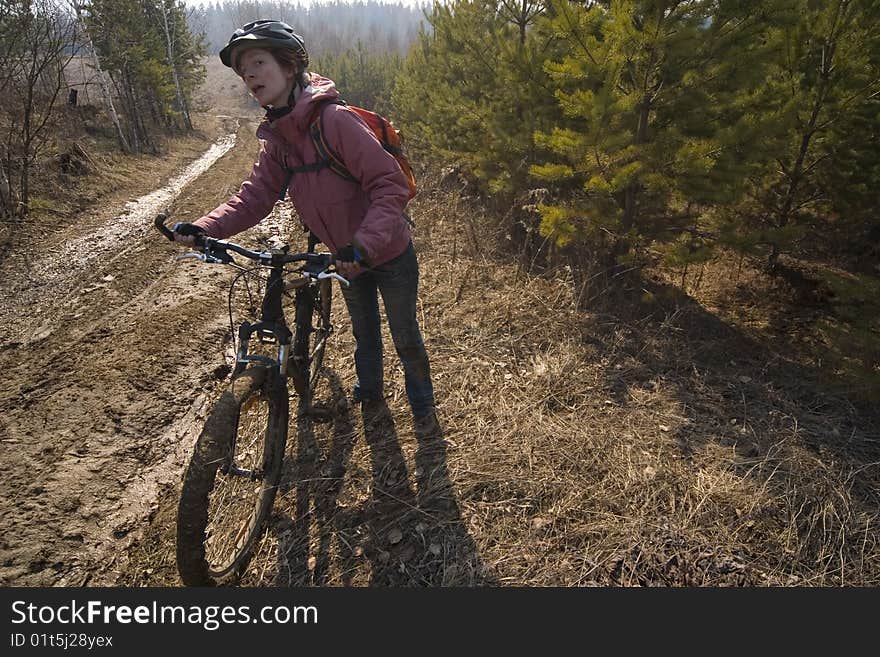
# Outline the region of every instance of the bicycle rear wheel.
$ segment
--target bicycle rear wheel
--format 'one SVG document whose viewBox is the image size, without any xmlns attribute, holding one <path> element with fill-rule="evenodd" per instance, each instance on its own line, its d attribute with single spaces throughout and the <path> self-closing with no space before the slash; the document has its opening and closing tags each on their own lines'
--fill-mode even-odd
<svg viewBox="0 0 880 657">
<path fill-rule="evenodd" d="M 207 419 L 184 477 L 177 518 L 177 565 L 182 581 L 188 586 L 205 586 L 235 583 L 251 559 L 253 549 L 276 497 L 286 442 L 289 410 L 286 383 L 274 367 L 253 366 L 234 376 L 229 388 L 220 398 Z"/>
<path fill-rule="evenodd" d="M 295 375 L 295 386 L 302 399 L 308 405 L 315 390 L 322 369 L 326 345 L 332 332 L 331 316 L 332 298 L 331 280 L 322 280 L 315 285 L 298 291 L 296 299 L 296 323 L 293 344 L 293 357 L 298 375 Z"/>
<path fill-rule="evenodd" d="M 311 342 L 310 361 L 310 374 L 309 378 L 310 390 L 313 392 L 322 368 L 326 345 L 332 332 L 331 317 L 332 295 L 332 286 L 330 280 L 322 280 L 318 285 L 316 291 L 316 298 L 313 313 L 314 324 Z"/>
</svg>

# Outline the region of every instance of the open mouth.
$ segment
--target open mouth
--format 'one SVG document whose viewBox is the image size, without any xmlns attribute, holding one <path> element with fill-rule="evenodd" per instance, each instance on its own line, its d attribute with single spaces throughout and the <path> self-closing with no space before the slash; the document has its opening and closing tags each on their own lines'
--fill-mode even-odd
<svg viewBox="0 0 880 657">
<path fill-rule="evenodd" d="M 264 85 L 258 85 L 251 90 L 252 95 L 258 95 L 260 91 L 264 88 Z"/>
</svg>

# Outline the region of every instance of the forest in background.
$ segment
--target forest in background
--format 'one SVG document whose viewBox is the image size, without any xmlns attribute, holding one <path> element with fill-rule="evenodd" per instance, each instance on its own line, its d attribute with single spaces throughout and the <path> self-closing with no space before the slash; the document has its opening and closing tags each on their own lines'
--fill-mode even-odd
<svg viewBox="0 0 880 657">
<path fill-rule="evenodd" d="M 74 86 L 65 75 L 73 61 L 100 87 L 99 111 L 108 118 L 100 129 L 125 152 L 155 151 L 158 137 L 191 130 L 190 97 L 204 77 L 204 57 L 220 48 L 236 25 L 267 15 L 287 20 L 305 37 L 315 70 L 335 80 L 347 101 L 384 112 L 401 126 L 417 170 L 454 167 L 483 201 L 491 218 L 487 224 L 528 267 L 568 264 L 587 302 L 626 273 L 657 262 L 682 272 L 682 280 L 724 251 L 763 260 L 767 272 L 814 290 L 781 256 L 832 258 L 859 276 L 878 274 L 880 227 L 875 208 L 880 172 L 880 43 L 875 34 L 880 7 L 869 0 L 700 0 L 688 1 L 453 0 L 420 8 L 374 2 L 303 5 L 274 2 L 219 2 L 194 9 L 177 0 L 17 0 L 0 8 L 2 42 L 0 86 L 0 213 L 21 219 L 32 205 L 31 172 L 50 159 L 69 172 L 88 167 L 88 155 L 58 138 L 65 94 Z"/>
<path fill-rule="evenodd" d="M 287 22 L 302 36 L 311 55 L 338 54 L 358 44 L 369 54 L 395 52 L 404 56 L 417 36 L 420 24 L 425 20 L 421 7 L 371 0 L 364 2 L 319 2 L 307 5 L 296 2 L 268 1 L 227 1 L 208 3 L 191 11 L 189 21 L 192 32 L 204 34 L 210 53 L 215 55 L 225 45 L 234 30 L 251 21 L 261 19 L 275 19 Z"/>
<path fill-rule="evenodd" d="M 510 213 L 512 229 L 528 252 L 552 247 L 575 255 L 585 281 L 605 285 L 607 277 L 656 255 L 675 267 L 700 266 L 720 247 L 765 258 L 768 271 L 780 271 L 779 255 L 833 247 L 863 271 L 877 273 L 880 226 L 876 211 L 876 191 L 880 185 L 880 51 L 880 5 L 869 0 L 627 1 L 455 0 L 432 8 L 429 31 L 422 32 L 395 83 L 394 108 L 414 147 L 447 164 L 457 164 Z M 525 204 L 537 212 L 518 212 Z"/>
</svg>

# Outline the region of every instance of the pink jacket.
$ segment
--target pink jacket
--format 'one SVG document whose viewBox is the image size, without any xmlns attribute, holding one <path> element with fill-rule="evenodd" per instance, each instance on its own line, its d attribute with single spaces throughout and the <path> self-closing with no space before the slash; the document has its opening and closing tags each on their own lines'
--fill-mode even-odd
<svg viewBox="0 0 880 657">
<path fill-rule="evenodd" d="M 365 254 L 372 266 L 379 265 L 401 254 L 411 239 L 410 227 L 403 215 L 408 199 L 407 182 L 394 157 L 385 151 L 373 133 L 360 118 L 340 105 L 328 103 L 322 108 L 322 125 L 326 140 L 358 182 L 349 181 L 327 168 L 293 175 L 287 192 L 304 224 L 334 253 L 341 247 L 352 243 Z M 232 198 L 195 222 L 213 238 L 226 238 L 255 225 L 271 212 L 288 176 L 287 169 L 316 163 L 318 156 L 308 130 L 317 102 L 339 98 L 333 81 L 312 73 L 310 85 L 306 87 L 290 113 L 272 122 L 264 119 L 256 133 L 261 143 L 259 157 L 246 181 Z"/>
</svg>

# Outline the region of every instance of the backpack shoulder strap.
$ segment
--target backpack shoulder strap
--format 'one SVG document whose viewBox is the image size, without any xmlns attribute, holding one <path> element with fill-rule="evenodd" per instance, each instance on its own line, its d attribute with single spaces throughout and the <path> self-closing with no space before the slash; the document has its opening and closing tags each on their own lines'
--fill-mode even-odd
<svg viewBox="0 0 880 657">
<path fill-rule="evenodd" d="M 325 108 L 332 104 L 345 106 L 349 106 L 344 100 L 338 99 L 323 103 L 316 113 L 316 117 L 313 120 L 309 128 L 311 136 L 320 160 L 324 162 L 329 168 L 339 175 L 351 181 L 356 181 L 356 179 L 348 170 L 345 166 L 341 156 L 331 147 L 326 139 L 325 133 L 323 129 L 323 116 Z"/>
<path fill-rule="evenodd" d="M 317 161 L 310 164 L 306 164 L 295 167 L 285 167 L 286 175 L 285 181 L 280 191 L 278 199 L 280 201 L 284 201 L 289 187 L 295 173 L 304 173 L 314 171 L 318 171 L 329 166 L 330 166 L 329 162 L 322 158 Z"/>
<path fill-rule="evenodd" d="M 309 129 L 312 138 L 318 153 L 318 158 L 315 162 L 291 168 L 286 167 L 286 179 L 280 191 L 278 200 L 282 202 L 285 198 L 294 174 L 311 172 L 334 166 L 334 161 L 330 154 L 337 155 L 332 150 L 328 150 L 323 139 L 321 125 L 321 118 L 325 107 L 329 104 L 335 104 L 348 105 L 343 99 L 334 99 L 319 103 L 317 108 L 313 112 Z M 339 166 L 344 170 L 341 164 L 341 159 L 336 156 Z M 351 176 L 346 170 L 347 178 Z"/>
</svg>

